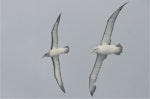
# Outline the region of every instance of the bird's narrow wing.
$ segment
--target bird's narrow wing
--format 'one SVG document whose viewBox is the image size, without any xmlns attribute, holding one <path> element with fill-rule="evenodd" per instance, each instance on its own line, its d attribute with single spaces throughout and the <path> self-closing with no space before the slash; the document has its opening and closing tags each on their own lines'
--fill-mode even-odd
<svg viewBox="0 0 150 99">
<path fill-rule="evenodd" d="M 125 4 L 128 4 L 126 3 L 124 4 L 115 11 L 110 17 L 107 22 L 107 24 L 104 32 L 103 37 L 101 41 L 101 44 L 110 44 L 111 42 L 111 37 L 114 26 L 115 21 L 119 13 Z"/>
<path fill-rule="evenodd" d="M 61 15 L 60 13 L 55 23 L 51 32 L 51 39 L 52 37 L 51 45 L 51 49 L 54 48 L 58 48 L 58 27 Z"/>
<path fill-rule="evenodd" d="M 57 82 L 62 91 L 65 93 L 65 89 L 63 83 L 61 75 L 60 65 L 59 56 L 54 56 L 53 58 L 52 56 L 52 60 L 54 69 L 54 75 Z"/>
<path fill-rule="evenodd" d="M 96 88 L 95 83 L 98 75 L 103 62 L 103 60 L 108 56 L 105 55 L 97 54 L 97 56 L 93 69 L 89 78 L 89 88 L 91 96 L 93 96 L 94 93 Z"/>
</svg>

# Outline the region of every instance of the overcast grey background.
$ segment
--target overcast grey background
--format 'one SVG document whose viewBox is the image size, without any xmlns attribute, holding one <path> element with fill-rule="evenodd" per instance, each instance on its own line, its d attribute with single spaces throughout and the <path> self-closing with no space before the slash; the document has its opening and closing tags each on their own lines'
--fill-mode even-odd
<svg viewBox="0 0 150 99">
<path fill-rule="evenodd" d="M 0 56 L 1 54 L 1 44 L 2 44 L 1 40 L 2 42 L 1 37 L 1 31 L 2 27 L 1 29 L 2 24 L 1 17 L 2 16 L 1 13 L 2 8 L 1 10 L 2 7 L 0 7 Z M 1 65 L 2 67 L 1 61 L 2 63 L 1 59 L 1 55 L 0 58 L 0 72 L 1 70 Z M 0 73 L 0 90 L 1 88 L 1 74 L 3 73 Z M 0 98 L 1 96 L 1 89 L 0 91 Z M 0 1 L 0 6 L 1 4 L 1 0 Z"/>
<path fill-rule="evenodd" d="M 89 76 L 95 62 L 96 55 L 90 53 L 94 47 L 96 47 L 100 42 L 106 25 L 106 21 L 115 10 L 128 0 L 125 0 L 2 0 L 2 73 L 2 97 L 9 98 L 67 98 L 65 97 L 73 98 L 90 98 L 89 87 Z M 104 62 L 96 83 L 97 88 L 93 97 L 106 98 L 148 98 L 148 87 L 149 89 L 148 80 L 148 42 L 148 0 L 129 0 L 128 4 L 121 11 L 116 21 L 112 37 L 112 44 L 122 43 L 123 47 L 123 52 L 120 56 L 110 55 Z M 42 55 L 49 50 L 51 43 L 51 35 L 50 33 L 54 23 L 60 12 L 62 15 L 59 27 L 59 46 L 63 47 L 67 45 L 70 46 L 70 50 L 69 54 L 60 56 L 61 68 L 62 76 L 64 84 L 66 90 L 66 94 L 63 93 L 58 86 L 53 75 L 53 66 L 50 58 L 41 59 Z"/>
</svg>

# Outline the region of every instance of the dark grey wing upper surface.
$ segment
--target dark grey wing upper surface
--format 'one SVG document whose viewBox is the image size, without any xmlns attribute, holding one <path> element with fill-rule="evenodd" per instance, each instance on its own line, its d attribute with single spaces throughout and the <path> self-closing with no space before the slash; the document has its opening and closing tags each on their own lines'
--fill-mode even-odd
<svg viewBox="0 0 150 99">
<path fill-rule="evenodd" d="M 93 69 L 89 78 L 89 88 L 91 96 L 93 96 L 94 93 L 96 88 L 95 83 L 98 75 L 101 67 L 104 60 L 107 56 L 105 55 L 97 54 L 96 60 L 94 65 Z"/>
<path fill-rule="evenodd" d="M 60 65 L 59 56 L 55 56 L 51 58 L 53 63 L 54 71 L 54 75 L 57 82 L 62 91 L 65 93 L 65 89 L 63 83 L 61 75 Z"/>
<path fill-rule="evenodd" d="M 55 23 L 51 32 L 51 39 L 52 37 L 51 45 L 51 49 L 54 48 L 58 48 L 58 27 L 61 15 L 60 13 Z"/>
<path fill-rule="evenodd" d="M 125 4 L 128 4 L 126 3 L 124 4 L 115 11 L 110 17 L 107 22 L 107 24 L 104 32 L 103 37 L 101 41 L 101 44 L 108 44 L 108 46 L 111 42 L 111 37 L 114 26 L 115 21 L 119 13 Z"/>
</svg>

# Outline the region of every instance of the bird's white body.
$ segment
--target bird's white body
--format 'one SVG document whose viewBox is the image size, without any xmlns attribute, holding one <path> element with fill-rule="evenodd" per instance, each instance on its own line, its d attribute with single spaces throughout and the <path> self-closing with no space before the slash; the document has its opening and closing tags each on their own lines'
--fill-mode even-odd
<svg viewBox="0 0 150 99">
<path fill-rule="evenodd" d="M 94 50 L 95 53 L 104 55 L 115 54 L 120 53 L 121 49 L 121 47 L 116 45 L 112 45 L 102 44 L 104 45 L 100 45 L 95 49 Z"/>
<path fill-rule="evenodd" d="M 68 48 L 66 47 L 64 48 L 54 48 L 51 50 L 49 52 L 50 57 L 59 56 L 57 55 L 63 54 L 68 52 Z"/>
</svg>

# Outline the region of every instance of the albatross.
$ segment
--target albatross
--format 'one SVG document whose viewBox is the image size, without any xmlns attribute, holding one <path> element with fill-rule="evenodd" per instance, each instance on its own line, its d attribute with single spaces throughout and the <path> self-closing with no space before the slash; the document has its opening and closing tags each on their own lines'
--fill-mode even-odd
<svg viewBox="0 0 150 99">
<path fill-rule="evenodd" d="M 57 82 L 62 91 L 65 93 L 65 89 L 63 83 L 61 75 L 60 65 L 59 56 L 61 54 L 65 54 L 69 52 L 69 46 L 66 46 L 62 48 L 58 48 L 58 27 L 61 15 L 60 13 L 55 23 L 51 32 L 51 37 L 52 41 L 51 42 L 51 46 L 50 50 L 46 53 L 44 55 L 42 58 L 47 57 L 51 57 L 54 69 L 54 75 Z"/>
<path fill-rule="evenodd" d="M 123 6 L 127 4 L 126 2 L 125 4 L 124 4 L 120 7 L 111 15 L 107 21 L 107 24 L 104 32 L 103 37 L 100 43 L 97 47 L 93 49 L 92 53 L 96 53 L 97 55 L 95 63 L 92 71 L 89 77 L 89 88 L 91 96 L 93 96 L 93 95 L 95 91 L 96 87 L 95 83 L 99 73 L 101 67 L 104 60 L 106 59 L 107 55 L 113 54 L 118 55 L 120 55 L 122 53 L 123 47 L 122 48 L 121 44 L 112 45 L 111 42 L 111 37 L 114 26 L 115 21 L 120 11 L 122 10 Z"/>
</svg>

